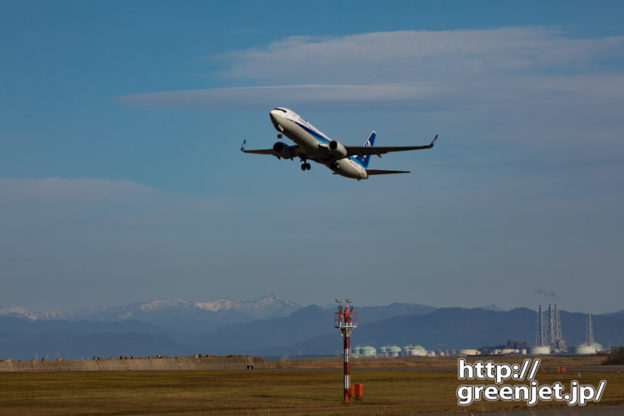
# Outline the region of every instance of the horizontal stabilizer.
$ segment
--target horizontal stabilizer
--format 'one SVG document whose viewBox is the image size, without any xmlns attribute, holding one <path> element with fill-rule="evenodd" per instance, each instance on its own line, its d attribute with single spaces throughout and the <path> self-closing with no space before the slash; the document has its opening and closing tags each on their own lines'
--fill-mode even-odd
<svg viewBox="0 0 624 416">
<path fill-rule="evenodd" d="M 369 176 L 372 175 L 393 174 L 397 174 L 412 173 L 409 171 L 389 170 L 371 169 L 367 169 L 366 171 Z"/>
</svg>

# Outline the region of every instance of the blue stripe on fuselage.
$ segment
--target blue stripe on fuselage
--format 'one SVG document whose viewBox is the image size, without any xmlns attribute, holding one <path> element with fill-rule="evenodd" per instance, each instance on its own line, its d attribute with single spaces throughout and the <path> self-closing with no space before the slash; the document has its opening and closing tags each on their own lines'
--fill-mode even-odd
<svg viewBox="0 0 624 416">
<path fill-rule="evenodd" d="M 329 140 L 323 136 L 318 132 L 296 121 L 294 121 L 295 123 L 318 140 L 324 143 L 329 143 Z"/>
<path fill-rule="evenodd" d="M 298 122 L 293 120 L 296 124 L 302 128 L 316 139 L 326 144 L 329 143 L 329 140 L 323 136 L 318 132 Z M 348 156 L 349 159 L 353 161 L 359 165 L 363 168 L 366 169 L 366 165 L 365 167 L 362 162 L 356 157 L 352 156 Z"/>
</svg>

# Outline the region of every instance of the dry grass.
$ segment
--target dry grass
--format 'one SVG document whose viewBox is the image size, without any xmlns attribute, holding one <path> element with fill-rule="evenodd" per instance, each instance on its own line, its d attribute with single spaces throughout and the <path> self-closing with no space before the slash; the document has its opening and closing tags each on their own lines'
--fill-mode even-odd
<svg viewBox="0 0 624 416">
<path fill-rule="evenodd" d="M 20 373 L 0 374 L 0 414 L 5 415 L 241 415 L 397 415 L 430 413 L 510 410 L 514 408 L 525 408 L 524 403 L 509 404 L 480 402 L 468 408 L 461 408 L 456 405 L 455 391 L 459 383 L 454 372 L 436 372 L 363 369 L 353 371 L 353 381 L 364 384 L 364 401 L 347 404 L 341 403 L 342 375 L 340 370 L 295 369 L 290 370 L 143 372 Z M 582 382 L 596 385 L 602 379 L 607 378 L 608 384 L 601 404 L 624 404 L 624 375 L 583 374 Z M 560 381 L 568 384 L 577 375 L 541 373 L 538 377 L 541 384 Z"/>
</svg>

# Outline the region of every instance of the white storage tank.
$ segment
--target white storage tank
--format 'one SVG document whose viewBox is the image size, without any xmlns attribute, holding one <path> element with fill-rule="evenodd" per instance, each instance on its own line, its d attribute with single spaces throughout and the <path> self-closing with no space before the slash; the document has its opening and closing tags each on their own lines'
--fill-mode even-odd
<svg viewBox="0 0 624 416">
<path fill-rule="evenodd" d="M 398 357 L 402 350 L 401 348 L 395 345 L 391 346 L 388 346 L 387 349 L 387 353 L 389 357 Z"/>
<path fill-rule="evenodd" d="M 412 356 L 427 356 L 427 351 L 423 346 L 419 345 L 415 345 L 411 347 L 410 354 Z"/>
<path fill-rule="evenodd" d="M 550 346 L 533 346 L 528 348 L 528 354 L 533 355 L 549 355 L 551 352 Z"/>
<path fill-rule="evenodd" d="M 371 346 L 365 346 L 361 348 L 360 352 L 363 357 L 372 357 L 376 356 L 377 352 L 375 348 Z"/>
<path fill-rule="evenodd" d="M 597 344 L 582 344 L 573 348 L 573 353 L 579 355 L 592 355 L 597 353 L 598 351 Z"/>
</svg>

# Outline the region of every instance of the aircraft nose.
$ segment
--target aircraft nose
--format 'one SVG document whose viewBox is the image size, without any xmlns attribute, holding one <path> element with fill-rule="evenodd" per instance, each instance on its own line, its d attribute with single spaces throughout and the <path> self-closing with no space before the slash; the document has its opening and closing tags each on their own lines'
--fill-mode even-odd
<svg viewBox="0 0 624 416">
<path fill-rule="evenodd" d="M 283 120 L 283 113 L 279 110 L 275 109 L 271 111 L 270 112 L 270 116 L 272 123 L 276 129 L 280 131 L 281 132 L 283 132 L 283 129 L 281 125 L 281 121 Z"/>
<path fill-rule="evenodd" d="M 270 117 L 273 123 L 275 124 L 277 121 L 276 116 L 277 118 L 277 110 L 271 110 L 270 113 Z"/>
</svg>

